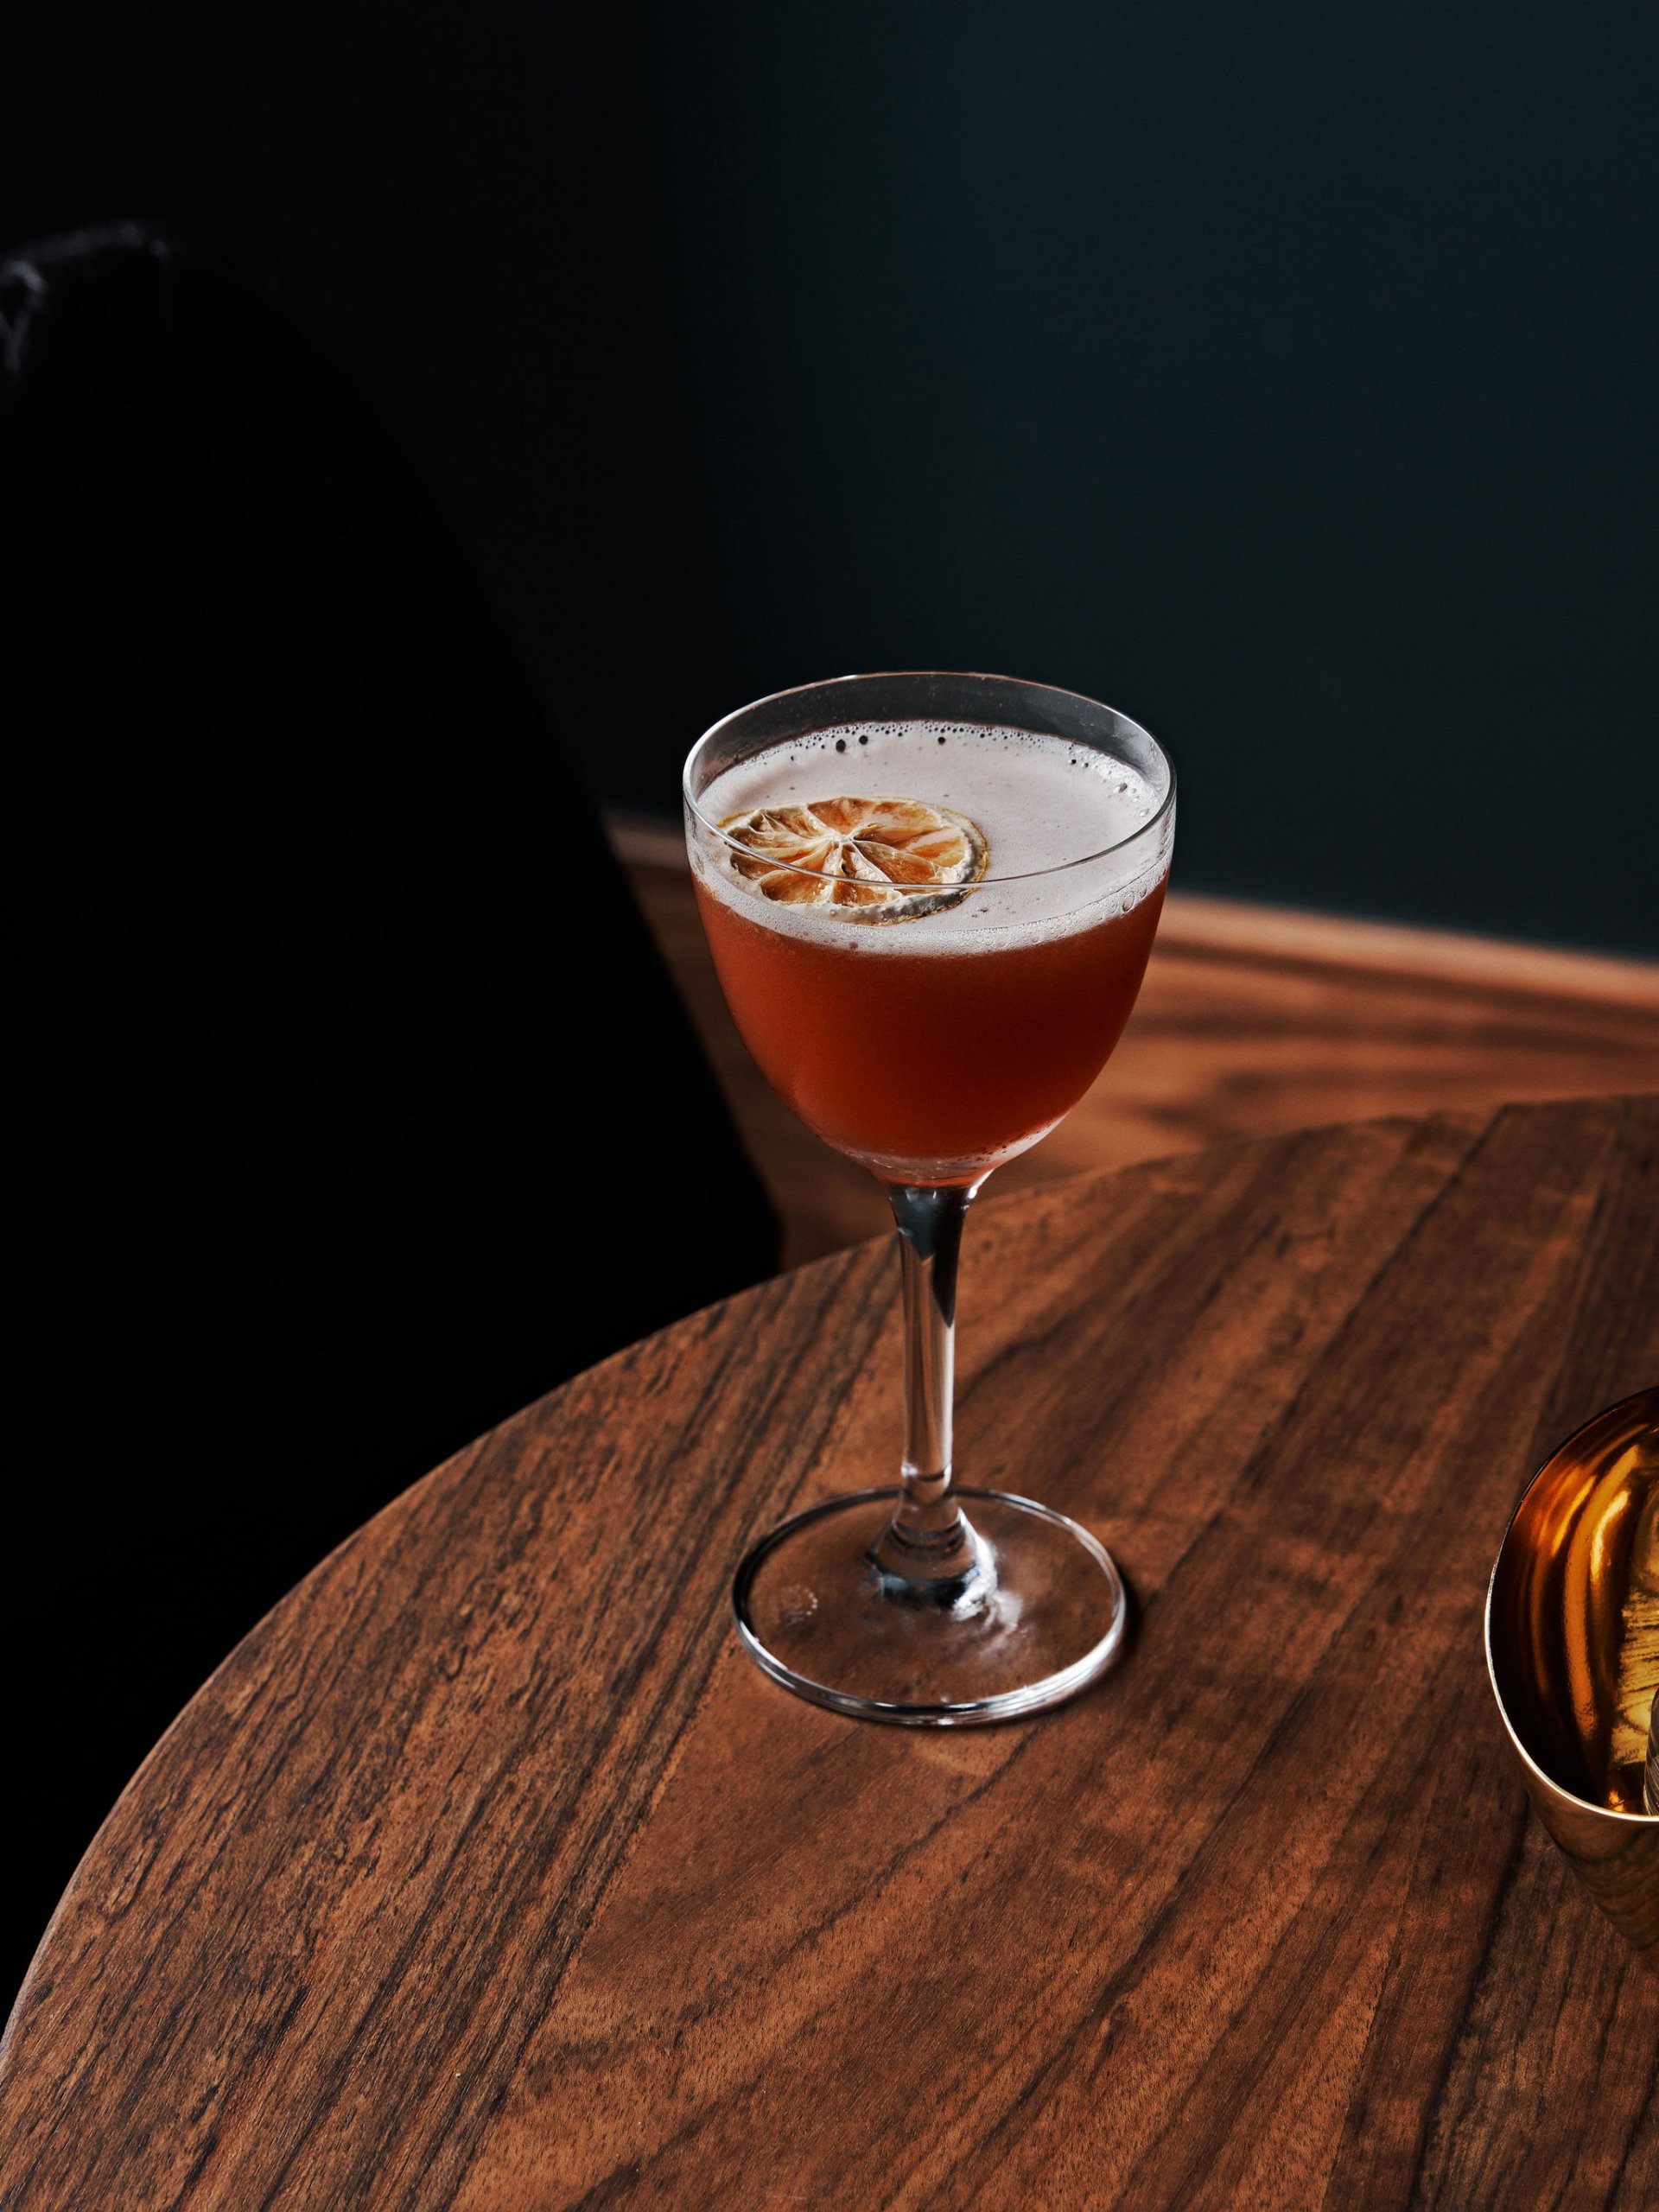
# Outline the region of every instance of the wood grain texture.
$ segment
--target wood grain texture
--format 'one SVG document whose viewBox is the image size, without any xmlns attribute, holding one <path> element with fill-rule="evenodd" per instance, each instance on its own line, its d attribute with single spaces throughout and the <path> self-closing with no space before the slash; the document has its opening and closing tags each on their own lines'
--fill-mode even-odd
<svg viewBox="0 0 1659 2212">
<path fill-rule="evenodd" d="M 0 2204 L 9 2208 L 397 2208 L 513 2212 L 597 2206 L 1118 2207 L 1646 2207 L 1659 2200 L 1659 1993 L 1530 1820 L 1485 1688 L 1478 1630 L 1485 1577 L 1519 1484 L 1552 1445 L 1594 1409 L 1659 1376 L 1659 1101 L 1646 1098 L 1375 1123 L 1202 1153 L 986 1202 L 971 1224 L 963 1282 L 963 1471 L 1036 1492 L 1099 1530 L 1136 1593 L 1138 1631 L 1116 1673 L 1057 1715 L 962 1735 L 854 1724 L 788 1699 L 735 1649 L 725 1586 L 743 1544 L 789 1504 L 887 1475 L 897 1452 L 895 1271 L 878 1248 L 840 1254 L 694 1318 L 577 1379 L 434 1473 L 326 1562 L 260 1626 L 187 1709 L 111 1814 L 48 1932 L 0 2053 Z"/>
<path fill-rule="evenodd" d="M 1147 977 L 1128 1031 L 1096 1084 L 1058 1128 L 1031 1154 L 1000 1173 L 1000 1192 L 1232 1140 L 1395 1113 L 1488 1112 L 1501 1103 L 1659 1090 L 1659 965 L 1174 894 L 1167 901 Z M 678 832 L 626 818 L 612 823 L 612 836 L 785 1226 L 786 1260 L 796 1262 L 876 1234 L 885 1226 L 884 1201 L 865 1173 L 810 1135 L 766 1086 L 734 1027 L 709 960 Z"/>
</svg>

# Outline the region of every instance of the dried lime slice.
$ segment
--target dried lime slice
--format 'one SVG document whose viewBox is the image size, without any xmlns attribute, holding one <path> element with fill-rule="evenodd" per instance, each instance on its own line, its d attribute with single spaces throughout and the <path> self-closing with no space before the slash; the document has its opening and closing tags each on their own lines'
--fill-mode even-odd
<svg viewBox="0 0 1659 2212">
<path fill-rule="evenodd" d="M 753 808 L 726 818 L 719 827 L 738 849 L 732 857 L 733 870 L 760 896 L 775 903 L 831 911 L 852 919 L 904 919 L 953 905 L 984 873 L 990 849 L 982 830 L 966 816 L 908 798 L 890 797 L 835 798 L 793 806 Z"/>
</svg>

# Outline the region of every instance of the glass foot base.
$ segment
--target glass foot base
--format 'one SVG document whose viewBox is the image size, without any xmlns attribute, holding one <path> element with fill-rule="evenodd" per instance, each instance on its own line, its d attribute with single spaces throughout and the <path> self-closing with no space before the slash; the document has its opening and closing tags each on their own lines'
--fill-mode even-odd
<svg viewBox="0 0 1659 2212">
<path fill-rule="evenodd" d="M 870 1554 L 887 1526 L 899 1491 L 886 1487 L 838 1497 L 779 1524 L 746 1556 L 734 1581 L 734 1607 L 741 1639 L 763 1670 L 798 1695 L 849 1715 L 906 1725 L 962 1726 L 1033 1714 L 1068 1699 L 1103 1672 L 1118 1653 L 1127 1624 L 1124 1586 L 1109 1554 L 1087 1531 L 1062 1514 L 1013 1494 L 963 1488 L 957 1491 L 977 1541 L 975 1572 L 950 1584 L 905 1586 L 880 1570 Z"/>
</svg>

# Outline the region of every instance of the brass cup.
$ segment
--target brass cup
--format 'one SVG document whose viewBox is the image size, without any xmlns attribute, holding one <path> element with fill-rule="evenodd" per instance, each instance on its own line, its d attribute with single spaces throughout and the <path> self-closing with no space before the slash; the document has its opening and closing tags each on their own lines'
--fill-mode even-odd
<svg viewBox="0 0 1659 2212">
<path fill-rule="evenodd" d="M 1623 1934 L 1659 1967 L 1659 1816 L 1645 1811 L 1644 1778 L 1655 1683 L 1659 1681 L 1659 1388 L 1641 1392 L 1598 1415 L 1562 1444 L 1530 1481 L 1514 1514 L 1491 1577 L 1485 1617 L 1485 1655 L 1495 1695 L 1533 1806 L 1590 1894 Z"/>
</svg>

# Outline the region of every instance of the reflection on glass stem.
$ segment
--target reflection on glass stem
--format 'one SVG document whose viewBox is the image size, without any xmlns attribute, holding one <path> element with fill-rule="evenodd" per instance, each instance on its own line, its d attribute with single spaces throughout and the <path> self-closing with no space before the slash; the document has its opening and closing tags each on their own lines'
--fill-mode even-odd
<svg viewBox="0 0 1659 2212">
<path fill-rule="evenodd" d="M 968 1208 L 984 1180 L 963 1186 L 888 1185 L 888 1194 L 898 1231 L 903 1293 L 905 1440 L 900 1494 L 891 1521 L 871 1553 L 888 1597 L 963 1613 L 987 1603 L 995 1588 L 995 1560 L 963 1513 L 955 1493 L 952 1466 L 955 1308 L 961 1237 Z"/>
</svg>

